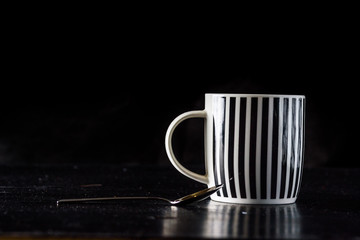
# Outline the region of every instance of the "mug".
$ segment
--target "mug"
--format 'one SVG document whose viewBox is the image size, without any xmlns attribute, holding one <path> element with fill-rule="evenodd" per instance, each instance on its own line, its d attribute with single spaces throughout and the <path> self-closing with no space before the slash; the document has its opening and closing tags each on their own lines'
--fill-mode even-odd
<svg viewBox="0 0 360 240">
<path fill-rule="evenodd" d="M 287 204 L 296 202 L 299 191 L 303 168 L 305 129 L 305 96 L 299 95 L 251 94 L 205 94 L 205 110 L 184 112 L 171 122 L 166 133 L 165 146 L 169 160 L 179 172 L 192 179 L 210 186 L 223 184 L 222 188 L 211 196 L 212 200 L 229 203 L 250 204 Z M 179 123 L 190 118 L 204 118 L 205 168 L 205 176 L 186 169 L 175 157 L 172 146 L 172 139 L 173 133 Z"/>
</svg>

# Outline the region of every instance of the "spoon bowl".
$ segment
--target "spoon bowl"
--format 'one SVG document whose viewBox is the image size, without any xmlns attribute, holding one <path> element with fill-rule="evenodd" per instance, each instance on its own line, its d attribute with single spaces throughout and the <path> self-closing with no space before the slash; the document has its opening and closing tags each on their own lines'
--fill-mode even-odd
<svg viewBox="0 0 360 240">
<path fill-rule="evenodd" d="M 66 199 L 62 199 L 57 201 L 57 205 L 59 205 L 65 203 L 72 203 L 93 202 L 109 201 L 122 200 L 160 200 L 168 202 L 171 205 L 181 205 L 199 201 L 203 200 L 207 198 L 211 195 L 216 192 L 221 188 L 223 187 L 223 183 L 219 185 L 204 189 L 194 193 L 185 196 L 174 200 L 170 200 L 165 198 L 159 197 L 108 197 L 88 198 Z"/>
</svg>

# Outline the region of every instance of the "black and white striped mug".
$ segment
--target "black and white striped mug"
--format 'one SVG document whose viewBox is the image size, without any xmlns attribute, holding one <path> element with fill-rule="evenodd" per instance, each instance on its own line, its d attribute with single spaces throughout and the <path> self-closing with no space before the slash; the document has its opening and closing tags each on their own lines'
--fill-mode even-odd
<svg viewBox="0 0 360 240">
<path fill-rule="evenodd" d="M 173 120 L 166 133 L 165 144 L 167 154 L 171 162 L 178 171 L 190 178 L 210 186 L 224 184 L 223 188 L 211 196 L 212 200 L 223 202 L 245 204 L 286 204 L 295 202 L 298 195 L 302 175 L 304 151 L 305 115 L 305 96 L 297 95 L 251 94 L 205 94 L 205 110 L 184 112 Z M 190 118 L 205 118 L 205 176 L 186 169 L 176 158 L 172 148 L 172 136 L 175 129 L 181 122 Z"/>
</svg>

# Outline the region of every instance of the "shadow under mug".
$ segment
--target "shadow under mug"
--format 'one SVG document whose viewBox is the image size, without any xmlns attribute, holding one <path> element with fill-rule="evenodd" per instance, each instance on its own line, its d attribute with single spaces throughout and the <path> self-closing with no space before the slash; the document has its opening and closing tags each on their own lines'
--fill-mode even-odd
<svg viewBox="0 0 360 240">
<path fill-rule="evenodd" d="M 223 202 L 245 204 L 287 204 L 296 202 L 299 191 L 303 167 L 305 120 L 305 96 L 297 95 L 251 94 L 205 94 L 205 110 L 184 112 L 173 120 L 167 131 L 165 139 L 165 148 L 170 161 L 179 172 L 192 179 L 210 186 L 224 184 L 223 188 L 211 196 L 212 200 Z M 204 118 L 205 148 L 205 176 L 186 169 L 176 158 L 172 148 L 172 136 L 175 129 L 181 122 L 190 118 Z"/>
</svg>

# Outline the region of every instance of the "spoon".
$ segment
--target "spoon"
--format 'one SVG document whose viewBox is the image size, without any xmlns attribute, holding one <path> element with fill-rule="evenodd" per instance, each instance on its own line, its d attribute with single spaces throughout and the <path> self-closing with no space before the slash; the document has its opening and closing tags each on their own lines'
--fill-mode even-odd
<svg viewBox="0 0 360 240">
<path fill-rule="evenodd" d="M 219 190 L 219 189 L 223 187 L 223 184 L 215 186 L 205 189 L 199 191 L 185 196 L 174 200 L 170 200 L 165 198 L 159 197 L 109 197 L 89 198 L 67 199 L 62 199 L 57 201 L 57 205 L 64 203 L 76 203 L 96 201 L 122 200 L 160 200 L 165 201 L 172 205 L 180 205 L 184 204 L 203 200 Z"/>
</svg>

